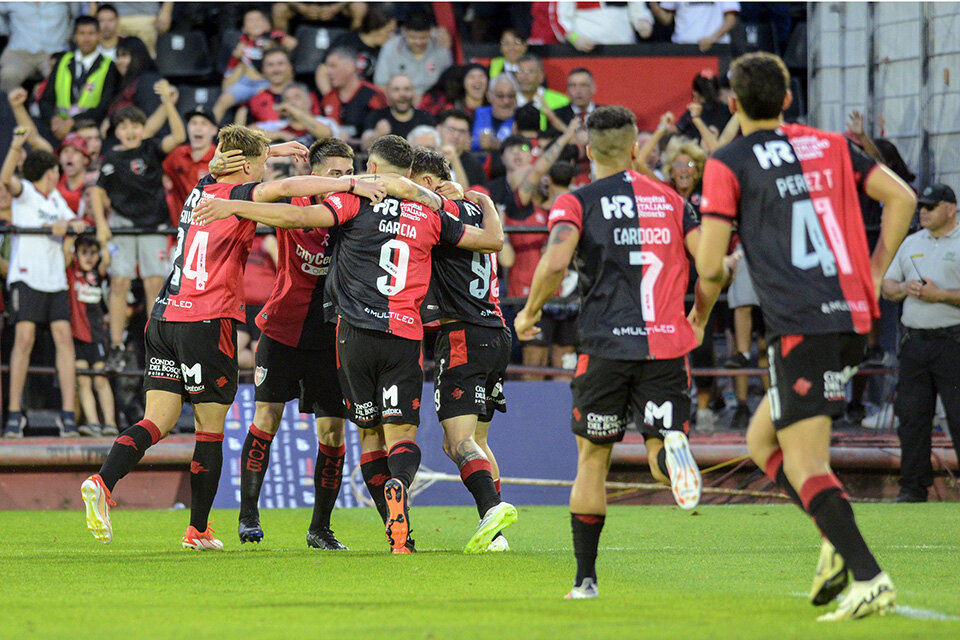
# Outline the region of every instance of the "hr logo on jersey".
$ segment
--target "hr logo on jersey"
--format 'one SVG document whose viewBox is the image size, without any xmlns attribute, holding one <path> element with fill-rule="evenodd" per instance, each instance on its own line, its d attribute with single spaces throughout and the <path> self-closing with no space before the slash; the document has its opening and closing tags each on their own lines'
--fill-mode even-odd
<svg viewBox="0 0 960 640">
<path fill-rule="evenodd" d="M 613 218 L 619 219 L 624 218 L 634 218 L 635 214 L 633 201 L 630 197 L 623 195 L 608 196 L 601 197 L 601 204 L 602 214 L 605 219 L 609 220 Z"/>
<path fill-rule="evenodd" d="M 644 422 L 646 426 L 654 427 L 657 420 L 660 420 L 664 430 L 668 430 L 672 428 L 673 424 L 673 406 L 671 400 L 659 405 L 652 401 L 648 401 L 644 410 Z"/>
<path fill-rule="evenodd" d="M 767 170 L 773 167 L 778 167 L 782 166 L 784 162 L 788 164 L 796 163 L 796 159 L 792 147 L 786 141 L 778 140 L 767 141 L 764 145 L 757 144 L 753 145 L 753 151 L 762 169 Z"/>
<path fill-rule="evenodd" d="M 203 391 L 201 364 L 197 363 L 191 367 L 181 363 L 181 367 L 184 383 L 184 387 L 188 393 L 198 393 Z"/>
</svg>

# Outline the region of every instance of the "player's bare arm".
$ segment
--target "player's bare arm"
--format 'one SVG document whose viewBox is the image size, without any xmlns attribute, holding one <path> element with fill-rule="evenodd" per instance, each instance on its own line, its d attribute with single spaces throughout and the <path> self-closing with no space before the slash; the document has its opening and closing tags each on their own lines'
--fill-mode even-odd
<svg viewBox="0 0 960 640">
<path fill-rule="evenodd" d="M 241 150 L 236 149 L 223 152 L 218 144 L 213 158 L 208 165 L 208 169 L 213 176 L 227 175 L 241 169 L 245 160 Z M 306 161 L 310 155 L 307 147 L 296 141 L 282 143 L 268 146 L 268 157 L 292 157 Z"/>
<path fill-rule="evenodd" d="M 907 233 L 917 205 L 916 197 L 911 188 L 890 169 L 882 165 L 878 165 L 868 175 L 864 185 L 865 194 L 874 200 L 884 203 L 880 236 L 871 258 L 871 268 L 876 294 L 879 296 L 885 273 Z"/>
<path fill-rule="evenodd" d="M 323 204 L 306 207 L 283 203 L 264 203 L 216 198 L 209 198 L 201 201 L 194 209 L 194 222 L 198 224 L 207 224 L 214 221 L 228 218 L 233 215 L 278 228 L 301 228 L 330 227 L 336 225 L 336 220 L 331 210 Z"/>
<path fill-rule="evenodd" d="M 560 221 L 552 228 L 548 241 L 547 248 L 536 268 L 531 285 L 530 292 L 525 305 L 516 316 L 514 324 L 517 336 L 520 340 L 530 340 L 541 330 L 535 326 L 540 319 L 542 307 L 558 290 L 569 265 L 574 256 L 580 237 L 580 232 L 575 225 Z"/>
<path fill-rule="evenodd" d="M 287 197 L 307 197 L 315 195 L 319 196 L 337 192 L 350 192 L 378 203 L 388 193 L 383 181 L 377 180 L 360 182 L 357 178 L 348 176 L 339 178 L 333 178 L 314 176 L 296 176 L 279 180 L 260 183 L 254 188 L 253 199 L 257 202 L 274 202 Z"/>
<path fill-rule="evenodd" d="M 581 124 L 578 118 L 574 118 L 562 134 L 547 150 L 543 152 L 535 163 L 526 171 L 517 187 L 517 199 L 521 205 L 526 206 L 532 200 L 541 180 L 556 162 L 566 145 L 571 141 Z"/>
<path fill-rule="evenodd" d="M 483 253 L 493 253 L 501 250 L 504 242 L 504 235 L 498 210 L 492 200 L 485 194 L 474 191 L 470 191 L 464 196 L 470 201 L 480 206 L 483 213 L 481 229 L 465 224 L 463 236 L 457 246 L 461 248 Z"/>
<path fill-rule="evenodd" d="M 695 287 L 695 301 L 687 318 L 694 330 L 698 343 L 702 343 L 707 321 L 725 283 L 706 282 L 698 278 Z M 685 237 L 685 245 L 688 252 L 691 256 L 696 257 L 701 238 L 701 232 L 699 227 L 687 233 Z M 724 260 L 731 269 L 736 259 L 729 256 Z"/>
<path fill-rule="evenodd" d="M 436 211 L 443 210 L 443 199 L 435 193 L 405 177 L 393 174 L 366 174 L 355 177 L 359 181 L 378 181 L 384 184 L 388 195 L 416 202 Z"/>
<path fill-rule="evenodd" d="M 729 245 L 731 230 L 731 223 L 712 216 L 705 216 L 701 222 L 700 233 L 696 256 L 696 266 L 699 277 L 702 281 L 715 284 L 721 287 L 729 279 L 730 269 L 725 260 L 727 249 Z"/>
</svg>

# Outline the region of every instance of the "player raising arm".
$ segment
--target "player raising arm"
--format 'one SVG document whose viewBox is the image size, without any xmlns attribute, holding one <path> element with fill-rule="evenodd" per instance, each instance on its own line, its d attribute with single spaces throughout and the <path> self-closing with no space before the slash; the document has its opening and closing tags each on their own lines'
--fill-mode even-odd
<svg viewBox="0 0 960 640">
<path fill-rule="evenodd" d="M 622 106 L 599 107 L 588 117 L 588 155 L 596 165 L 597 181 L 572 193 L 558 197 L 549 217 L 550 233 L 547 249 L 536 268 L 527 303 L 514 320 L 518 338 L 528 340 L 540 330 L 535 326 L 545 302 L 555 294 L 575 253 L 583 277 L 592 284 L 583 292 L 583 303 L 578 317 L 579 353 L 577 369 L 571 385 L 573 394 L 572 429 L 577 436 L 578 470 L 569 501 L 577 568 L 576 582 L 566 598 L 597 597 L 595 562 L 606 511 L 605 481 L 608 474 L 613 444 L 622 439 L 631 416 L 644 432 L 652 474 L 661 482 L 669 478 L 676 501 L 683 509 L 694 509 L 700 498 L 702 480 L 687 443 L 690 409 L 687 353 L 696 346 L 719 290 L 698 288 L 693 327 L 683 311 L 689 267 L 686 251 L 695 249 L 697 220 L 691 208 L 670 188 L 631 169 L 638 148 L 635 116 Z"/>
<path fill-rule="evenodd" d="M 739 222 L 739 233 L 755 284 L 768 333 L 770 389 L 753 416 L 746 435 L 749 452 L 760 469 L 812 517 L 823 535 L 820 558 L 810 595 L 813 605 L 826 605 L 847 586 L 849 569 L 855 581 L 836 611 L 819 617 L 823 620 L 842 620 L 892 610 L 896 594 L 889 576 L 882 571 L 860 533 L 843 486 L 830 467 L 829 447 L 832 419 L 845 413 L 845 386 L 865 356 L 866 335 L 879 312 L 877 300 L 882 277 L 905 234 L 917 203 L 912 191 L 895 174 L 852 146 L 843 136 L 800 125 L 783 123 L 782 111 L 790 105 L 789 72 L 777 55 L 755 52 L 736 59 L 729 74 L 734 95 L 729 106 L 739 120 L 743 137 L 719 149 L 706 163 L 701 211 L 704 217 L 696 264 L 701 279 L 717 284 L 723 277 L 723 263 L 733 222 Z M 881 237 L 873 255 L 869 256 L 857 192 L 884 203 Z"/>
</svg>

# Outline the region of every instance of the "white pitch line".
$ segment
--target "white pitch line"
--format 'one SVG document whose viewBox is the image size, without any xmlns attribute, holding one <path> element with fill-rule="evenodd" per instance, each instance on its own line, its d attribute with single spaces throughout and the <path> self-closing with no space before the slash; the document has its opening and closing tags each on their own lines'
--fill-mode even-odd
<svg viewBox="0 0 960 640">
<path fill-rule="evenodd" d="M 959 616 L 943 613 L 933 610 L 917 608 L 904 605 L 896 605 L 893 612 L 894 614 L 913 619 L 944 621 L 953 621 L 960 620 Z M 794 592 L 786 595 L 807 599 L 809 595 L 805 593 Z"/>
</svg>

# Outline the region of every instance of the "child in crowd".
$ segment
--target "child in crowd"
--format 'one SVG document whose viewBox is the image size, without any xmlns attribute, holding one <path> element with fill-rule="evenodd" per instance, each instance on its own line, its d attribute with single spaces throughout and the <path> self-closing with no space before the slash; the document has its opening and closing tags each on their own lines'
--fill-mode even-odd
<svg viewBox="0 0 960 640">
<path fill-rule="evenodd" d="M 100 243 L 91 235 L 85 234 L 77 237 L 75 242 L 65 241 L 64 248 L 66 258 L 72 333 L 74 341 L 76 364 L 77 369 L 93 369 L 102 371 L 105 365 L 108 336 L 106 323 L 103 286 L 107 269 L 107 259 L 102 258 Z M 78 428 L 79 434 L 87 436 L 114 436 L 118 434 L 113 393 L 108 379 L 103 375 L 89 375 L 77 374 L 79 403 L 87 423 Z M 98 419 L 97 399 L 103 416 L 102 424 Z"/>
<path fill-rule="evenodd" d="M 223 85 L 223 91 L 214 106 L 213 113 L 218 122 L 222 120 L 228 109 L 235 105 L 245 103 L 262 90 L 268 87 L 270 83 L 262 76 L 263 52 L 278 45 L 291 52 L 297 46 L 297 40 L 283 31 L 272 29 L 269 17 L 262 9 L 251 8 L 244 13 L 241 37 L 228 63 Z"/>
</svg>

